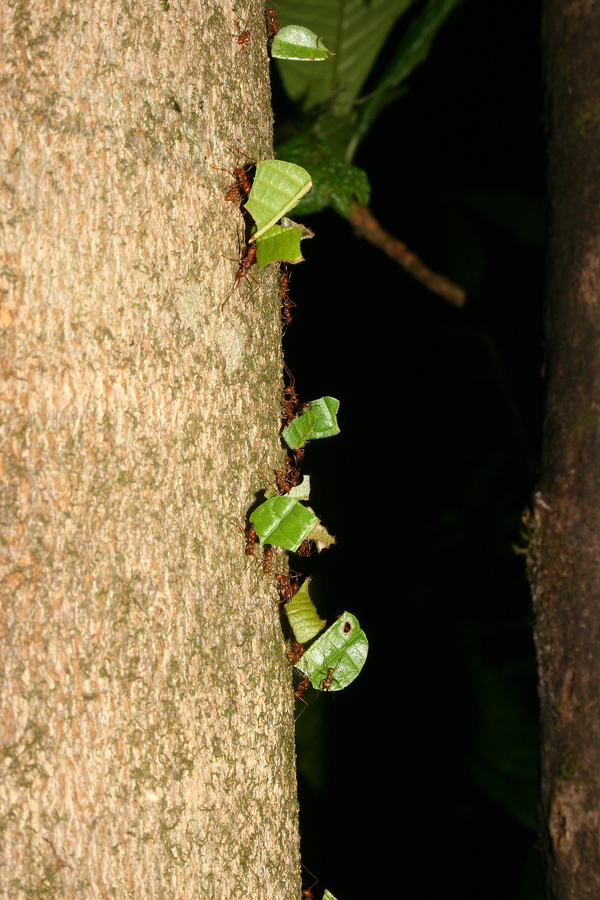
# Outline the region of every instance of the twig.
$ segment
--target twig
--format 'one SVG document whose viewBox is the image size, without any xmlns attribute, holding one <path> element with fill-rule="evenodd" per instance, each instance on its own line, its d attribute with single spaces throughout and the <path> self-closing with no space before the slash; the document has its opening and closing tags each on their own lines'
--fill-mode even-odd
<svg viewBox="0 0 600 900">
<path fill-rule="evenodd" d="M 459 307 L 465 306 L 466 298 L 466 293 L 463 288 L 456 285 L 444 276 L 432 271 L 402 242 L 394 237 L 381 226 L 368 207 L 354 204 L 349 219 L 356 236 L 365 238 L 397 262 L 408 272 L 428 289 L 437 294 Z"/>
</svg>

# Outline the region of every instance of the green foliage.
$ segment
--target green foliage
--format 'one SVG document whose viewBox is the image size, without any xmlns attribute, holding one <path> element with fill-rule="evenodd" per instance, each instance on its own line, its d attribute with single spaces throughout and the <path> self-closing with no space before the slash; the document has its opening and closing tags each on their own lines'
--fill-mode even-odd
<svg viewBox="0 0 600 900">
<path fill-rule="evenodd" d="M 280 25 L 298 23 L 321 35 L 324 42 L 336 55 L 327 66 L 300 66 L 292 62 L 280 61 L 278 67 L 287 95 L 307 111 L 333 98 L 332 105 L 336 115 L 345 115 L 351 110 L 395 22 L 409 7 L 411 0 L 317 0 L 288 0 L 279 15 Z"/>
<path fill-rule="evenodd" d="M 348 146 L 347 155 L 350 160 L 353 156 L 357 147 L 367 134 L 382 109 L 404 92 L 399 90 L 401 85 L 413 71 L 427 59 L 434 39 L 439 30 L 450 14 L 463 0 L 430 0 L 427 4 L 411 23 L 399 44 L 388 67 L 380 79 L 375 89 L 366 99 L 364 104 L 361 108 L 354 134 Z"/>
<path fill-rule="evenodd" d="M 326 66 L 304 66 L 290 60 L 278 60 L 278 67 L 285 91 L 308 119 L 292 137 L 276 147 L 277 155 L 307 167 L 314 180 L 313 192 L 302 201 L 299 212 L 307 214 L 332 206 L 339 215 L 349 218 L 353 199 L 362 205 L 368 205 L 370 189 L 366 172 L 351 165 L 356 149 L 368 133 L 382 109 L 403 94 L 405 80 L 428 56 L 437 33 L 450 14 L 463 0 L 429 0 L 413 19 L 400 40 L 389 64 L 372 91 L 361 99 L 360 94 L 394 25 L 410 6 L 412 0 L 289 0 L 280 14 L 280 24 L 298 23 L 319 34 L 336 55 Z"/>
<path fill-rule="evenodd" d="M 277 154 L 297 164 L 305 167 L 310 171 L 313 184 L 312 191 L 301 199 L 297 212 L 302 216 L 317 212 L 331 205 L 340 216 L 346 218 L 350 216 L 352 202 L 355 198 L 360 205 L 368 205 L 370 198 L 370 185 L 366 172 L 361 168 L 348 164 L 335 156 L 328 142 L 309 132 L 286 141 L 277 147 Z"/>
</svg>

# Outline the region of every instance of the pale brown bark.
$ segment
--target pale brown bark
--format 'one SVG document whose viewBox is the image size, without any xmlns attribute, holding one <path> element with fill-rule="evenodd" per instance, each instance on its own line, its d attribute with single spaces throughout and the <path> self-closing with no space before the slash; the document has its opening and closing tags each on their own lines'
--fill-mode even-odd
<svg viewBox="0 0 600 900">
<path fill-rule="evenodd" d="M 538 657 L 541 713 L 541 778 L 540 833 L 549 897 L 558 900 L 580 900 L 600 897 L 600 277 L 600 14 L 597 4 L 582 0 L 545 0 L 544 27 L 548 104 L 551 216 L 547 333 L 549 361 L 548 399 L 540 489 L 535 498 L 529 559 L 535 614 L 535 639 Z"/>
<path fill-rule="evenodd" d="M 265 156 L 271 143 L 270 97 L 263 6 L 258 0 L 235 10 L 228 0 L 210 3 L 175 0 L 19 0 L 0 4 L 0 80 L 2 219 L 0 272 L 2 545 L 0 744 L 0 896 L 72 898 L 291 898 L 300 894 L 291 679 L 270 580 L 244 555 L 243 518 L 257 491 L 271 480 L 279 461 L 281 332 L 274 278 L 246 306 L 244 284 L 221 309 L 238 267 L 222 257 L 239 255 L 240 215 L 223 201 L 230 178 L 212 166 L 241 165 L 244 155 Z M 235 35 L 250 28 L 251 44 L 240 53 Z"/>
</svg>

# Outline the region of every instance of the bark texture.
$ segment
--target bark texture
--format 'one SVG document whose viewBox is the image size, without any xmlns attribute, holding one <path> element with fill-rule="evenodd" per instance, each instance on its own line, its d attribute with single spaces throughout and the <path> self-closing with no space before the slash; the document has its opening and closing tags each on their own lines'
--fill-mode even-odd
<svg viewBox="0 0 600 900">
<path fill-rule="evenodd" d="M 233 178 L 215 168 L 244 164 L 244 154 L 265 157 L 271 144 L 271 112 L 263 3 L 189 0 L 9 0 L 0 4 L 0 200 L 1 515 L 0 896 L 8 898 L 260 898 L 288 900 L 300 894 L 291 679 L 270 579 L 244 553 L 244 514 L 280 464 L 281 326 L 273 275 L 264 277 L 264 290 L 247 303 L 244 283 L 221 309 L 238 267 L 241 219 L 223 197 Z M 252 32 L 249 47 L 240 50 L 236 37 L 243 29 Z"/>
<path fill-rule="evenodd" d="M 547 895 L 554 900 L 600 898 L 600 5 L 592 0 L 546 0 L 544 8 L 545 67 L 547 76 L 551 215 L 547 328 L 548 362 L 548 399 L 541 483 L 535 498 L 530 555 L 541 706 L 541 780 L 540 833 L 547 879 Z"/>
</svg>

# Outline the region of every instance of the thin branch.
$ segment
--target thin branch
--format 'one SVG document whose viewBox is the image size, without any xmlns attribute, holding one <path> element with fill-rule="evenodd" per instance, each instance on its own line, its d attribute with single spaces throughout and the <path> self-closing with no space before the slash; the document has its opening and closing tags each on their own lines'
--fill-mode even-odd
<svg viewBox="0 0 600 900">
<path fill-rule="evenodd" d="M 466 293 L 463 288 L 456 285 L 444 276 L 432 271 L 402 242 L 394 237 L 381 226 L 368 207 L 354 204 L 349 220 L 357 237 L 363 237 L 377 247 L 402 266 L 406 271 L 423 284 L 426 288 L 459 307 L 465 306 L 466 298 Z"/>
</svg>

